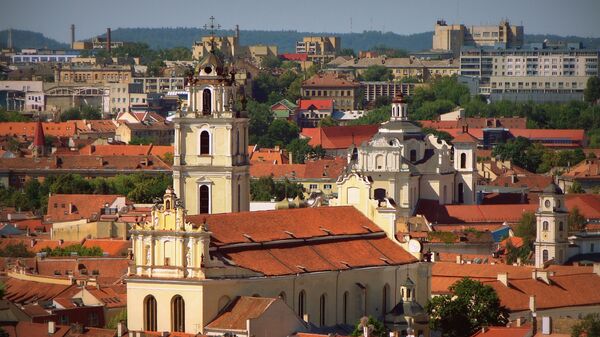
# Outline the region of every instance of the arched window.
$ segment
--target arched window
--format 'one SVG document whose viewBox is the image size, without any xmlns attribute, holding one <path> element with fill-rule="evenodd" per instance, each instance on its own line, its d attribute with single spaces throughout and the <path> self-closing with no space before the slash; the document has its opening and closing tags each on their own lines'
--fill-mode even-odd
<svg viewBox="0 0 600 337">
<path fill-rule="evenodd" d="M 235 153 L 238 154 L 240 153 L 239 148 L 240 150 L 240 132 L 238 128 L 237 132 L 236 139 L 235 147 L 236 145 Z"/>
<path fill-rule="evenodd" d="M 352 156 L 351 160 L 355 161 L 358 160 L 358 149 L 355 147 L 354 147 L 352 152 Z"/>
<path fill-rule="evenodd" d="M 466 168 L 466 155 L 465 153 L 461 153 L 460 156 L 460 168 Z"/>
<path fill-rule="evenodd" d="M 548 250 L 544 249 L 542 253 L 542 258 L 543 262 L 547 262 L 549 258 L 548 254 Z"/>
<path fill-rule="evenodd" d="M 388 312 L 390 287 L 388 284 L 385 284 L 382 291 L 382 307 L 381 305 L 382 311 L 382 317 L 384 317 L 384 319 L 387 312 Z"/>
<path fill-rule="evenodd" d="M 562 221 L 560 222 L 559 223 L 559 231 L 563 232 L 562 231 L 564 230 L 564 226 Z"/>
<path fill-rule="evenodd" d="M 172 321 L 171 331 L 178 332 L 185 332 L 185 306 L 183 298 L 179 295 L 172 298 L 171 305 L 171 323 Z"/>
<path fill-rule="evenodd" d="M 410 160 L 411 162 L 415 162 L 417 157 L 417 151 L 415 149 L 411 149 L 413 150 L 410 150 Z"/>
<path fill-rule="evenodd" d="M 212 110 L 211 108 L 212 96 L 210 89 L 204 89 L 202 94 L 203 104 L 202 110 L 203 114 L 210 114 Z"/>
<path fill-rule="evenodd" d="M 301 290 L 298 296 L 298 315 L 303 318 L 306 312 L 306 306 L 305 308 L 306 302 L 306 294 L 304 290 Z"/>
<path fill-rule="evenodd" d="M 344 324 L 348 324 L 348 307 L 349 293 L 347 290 L 343 295 L 343 322 Z"/>
<path fill-rule="evenodd" d="M 458 186 L 458 200 L 460 204 L 464 203 L 464 185 L 463 183 L 459 183 Z"/>
<path fill-rule="evenodd" d="M 384 156 L 382 155 L 377 155 L 375 158 L 375 163 L 376 169 L 383 169 L 384 167 Z"/>
<path fill-rule="evenodd" d="M 207 130 L 203 130 L 200 134 L 200 155 L 209 155 L 210 153 L 210 135 L 208 131 Z"/>
<path fill-rule="evenodd" d="M 386 190 L 382 188 L 378 188 L 374 190 L 374 199 L 379 200 L 381 200 L 385 198 L 386 196 Z"/>
<path fill-rule="evenodd" d="M 543 224 L 543 230 L 546 231 L 549 229 L 549 225 L 548 221 L 544 221 Z"/>
<path fill-rule="evenodd" d="M 149 331 L 157 331 L 157 306 L 156 299 L 152 295 L 148 295 L 144 300 L 144 330 Z"/>
<path fill-rule="evenodd" d="M 321 327 L 326 325 L 326 295 L 324 294 L 322 294 L 320 298 L 320 314 L 319 323 Z"/>
<path fill-rule="evenodd" d="M 210 213 L 210 189 L 208 185 L 201 185 L 199 189 L 199 213 L 201 214 L 205 214 Z"/>
</svg>

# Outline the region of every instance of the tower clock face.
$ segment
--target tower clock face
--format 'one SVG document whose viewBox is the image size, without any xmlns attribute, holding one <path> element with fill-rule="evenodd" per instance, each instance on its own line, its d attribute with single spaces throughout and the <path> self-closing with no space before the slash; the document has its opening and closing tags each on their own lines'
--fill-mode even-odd
<svg viewBox="0 0 600 337">
<path fill-rule="evenodd" d="M 546 208 L 550 208 L 551 204 L 550 200 L 546 200 L 544 204 Z"/>
</svg>

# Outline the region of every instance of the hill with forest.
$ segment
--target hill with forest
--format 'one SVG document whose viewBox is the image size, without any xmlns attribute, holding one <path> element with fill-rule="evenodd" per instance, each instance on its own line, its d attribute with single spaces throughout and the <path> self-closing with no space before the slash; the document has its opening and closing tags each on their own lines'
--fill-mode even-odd
<svg viewBox="0 0 600 337">
<path fill-rule="evenodd" d="M 316 33 L 288 31 L 240 30 L 240 44 L 245 45 L 262 44 L 277 45 L 280 53 L 293 52 L 295 48 L 295 43 L 305 36 L 332 35 L 341 37 L 342 48 L 350 48 L 356 51 L 363 50 L 368 50 L 377 46 L 385 46 L 390 48 L 403 49 L 410 52 L 415 51 L 427 50 L 431 48 L 433 31 L 406 35 L 389 32 L 371 31 L 365 31 L 358 33 L 330 33 L 326 32 Z M 112 31 L 113 40 L 145 43 L 153 49 L 161 49 L 179 47 L 191 47 L 194 41 L 199 40 L 201 36 L 208 36 L 208 31 L 198 28 L 180 27 L 178 28 L 119 28 Z M 68 45 L 46 37 L 40 33 L 18 30 L 13 30 L 13 43 L 16 49 L 27 48 L 47 48 L 52 49 L 67 48 Z M 587 48 L 600 48 L 600 38 L 589 38 L 574 36 L 545 35 L 541 34 L 530 35 L 525 34 L 525 42 L 541 42 L 547 39 L 554 41 L 582 42 Z M 0 47 L 6 47 L 7 31 L 0 31 Z M 229 30 L 220 30 L 218 35 L 233 35 L 235 31 Z"/>
</svg>

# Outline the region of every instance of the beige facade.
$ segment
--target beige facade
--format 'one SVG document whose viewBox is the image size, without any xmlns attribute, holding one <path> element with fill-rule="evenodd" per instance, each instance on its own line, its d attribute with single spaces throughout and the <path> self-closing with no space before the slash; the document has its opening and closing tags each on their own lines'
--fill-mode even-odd
<svg viewBox="0 0 600 337">
<path fill-rule="evenodd" d="M 352 59 L 338 65 L 329 70 L 340 73 L 352 73 L 356 76 L 361 76 L 370 66 L 383 66 L 391 70 L 394 81 L 401 81 L 410 78 L 423 82 L 433 78 L 455 75 L 459 73 L 460 69 L 459 63 L 453 59 L 443 60 L 426 60 L 413 57 L 397 58 L 388 58 L 384 56 L 370 58 L 364 58 L 356 60 Z"/>
<path fill-rule="evenodd" d="M 108 85 L 110 91 L 109 102 L 109 109 L 112 115 L 116 116 L 123 112 L 130 112 L 132 105 L 147 105 L 147 94 L 143 92 L 142 88 L 140 84 L 124 83 L 113 83 Z"/>
<path fill-rule="evenodd" d="M 85 219 L 65 222 L 56 222 L 52 224 L 51 238 L 67 241 L 80 241 L 87 238 L 95 239 L 98 238 L 119 238 L 126 239 L 129 228 L 127 223 L 110 221 L 89 221 Z"/>
<path fill-rule="evenodd" d="M 175 126 L 174 181 L 175 192 L 183 198 L 190 214 L 209 213 L 225 213 L 249 210 L 249 188 L 248 131 L 248 119 L 239 112 L 234 110 L 233 104 L 237 99 L 237 93 L 221 62 L 214 54 L 210 52 L 196 69 L 195 78 L 188 88 L 190 98 L 184 111 L 178 112 L 173 119 Z"/>
<path fill-rule="evenodd" d="M 214 49 L 221 51 L 225 57 L 234 57 L 240 52 L 239 40 L 239 36 L 227 36 L 223 37 L 217 36 L 203 36 L 200 41 L 196 41 L 192 47 L 192 55 L 195 60 L 202 60 L 205 56 L 209 54 L 214 45 Z"/>
<path fill-rule="evenodd" d="M 93 65 L 71 64 L 59 64 L 55 69 L 55 82 L 63 83 L 92 84 L 98 84 L 119 83 L 123 84 L 132 82 L 133 74 L 133 68 L 129 65 Z"/>
<path fill-rule="evenodd" d="M 536 240 L 534 244 L 535 248 L 535 268 L 543 268 L 547 263 L 562 264 L 568 259 L 568 254 L 567 249 L 569 244 L 568 239 L 568 212 L 566 206 L 564 195 L 558 186 L 553 183 L 545 188 L 540 196 L 538 211 L 536 213 Z"/>
<path fill-rule="evenodd" d="M 173 124 L 158 122 L 152 124 L 142 123 L 136 123 L 120 122 L 115 132 L 115 139 L 122 142 L 129 143 L 135 139 L 148 139 L 155 145 L 172 145 L 174 136 L 174 129 Z"/>
<path fill-rule="evenodd" d="M 296 54 L 307 54 L 309 60 L 318 63 L 325 63 L 334 59 L 337 54 L 341 51 L 341 38 L 336 36 L 310 36 L 302 38 L 304 40 L 296 42 Z"/>
<path fill-rule="evenodd" d="M 462 24 L 457 24 L 447 25 L 444 20 L 439 20 L 435 24 L 432 47 L 433 50 L 451 50 L 455 56 L 459 55 L 462 46 L 493 46 L 499 44 L 504 44 L 507 48 L 520 47 L 523 43 L 524 34 L 522 26 L 515 26 L 504 20 L 497 25 L 471 26 L 466 26 Z"/>
</svg>

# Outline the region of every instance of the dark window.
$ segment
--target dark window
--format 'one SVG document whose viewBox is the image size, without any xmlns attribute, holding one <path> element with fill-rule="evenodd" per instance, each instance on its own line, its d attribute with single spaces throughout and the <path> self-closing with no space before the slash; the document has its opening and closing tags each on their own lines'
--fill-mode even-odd
<svg viewBox="0 0 600 337">
<path fill-rule="evenodd" d="M 210 135 L 208 131 L 205 130 L 201 132 L 200 137 L 200 155 L 206 155 L 210 154 Z"/>
<path fill-rule="evenodd" d="M 151 294 L 145 298 L 144 303 L 144 330 L 149 331 L 157 331 L 157 305 L 156 300 Z"/>
<path fill-rule="evenodd" d="M 460 168 L 466 168 L 466 155 L 465 153 L 461 153 L 460 156 Z"/>
<path fill-rule="evenodd" d="M 320 298 L 320 326 L 325 326 L 326 319 L 325 314 L 326 316 L 326 297 L 324 293 Z"/>
<path fill-rule="evenodd" d="M 305 307 L 306 295 L 304 290 L 303 290 L 301 291 L 300 291 L 298 299 L 298 315 L 303 318 L 304 314 L 306 313 L 305 311 Z"/>
<path fill-rule="evenodd" d="M 547 262 L 549 258 L 548 257 L 548 250 L 543 250 L 542 254 L 543 262 Z"/>
<path fill-rule="evenodd" d="M 374 190 L 374 199 L 379 200 L 383 200 L 386 196 L 386 190 L 382 188 L 378 188 Z"/>
<path fill-rule="evenodd" d="M 463 183 L 459 183 L 458 186 L 458 199 L 459 203 L 464 203 L 464 185 Z"/>
<path fill-rule="evenodd" d="M 185 332 L 185 306 L 183 298 L 178 295 L 172 299 L 171 304 L 171 308 L 172 324 L 171 331 L 180 332 Z"/>
<path fill-rule="evenodd" d="M 210 198 L 209 191 L 209 187 L 206 185 L 201 185 L 200 187 L 199 196 L 200 207 L 200 211 L 199 213 L 203 214 L 209 213 Z"/>
<path fill-rule="evenodd" d="M 416 157 L 417 157 L 416 154 L 416 150 L 412 149 L 414 150 L 410 150 L 410 160 L 411 162 L 415 162 L 417 160 Z"/>
<path fill-rule="evenodd" d="M 211 91 L 208 89 L 204 89 L 203 92 L 203 105 L 202 110 L 203 114 L 210 114 L 211 112 Z"/>
<path fill-rule="evenodd" d="M 348 315 L 347 309 L 349 297 L 349 293 L 346 291 L 343 296 L 343 323 L 346 324 L 348 323 Z"/>
</svg>

